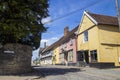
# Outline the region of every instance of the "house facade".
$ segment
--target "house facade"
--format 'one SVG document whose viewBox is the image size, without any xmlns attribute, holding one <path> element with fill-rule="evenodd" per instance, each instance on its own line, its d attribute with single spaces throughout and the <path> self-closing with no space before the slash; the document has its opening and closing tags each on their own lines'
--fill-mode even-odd
<svg viewBox="0 0 120 80">
<path fill-rule="evenodd" d="M 76 63 L 76 59 L 77 47 L 77 37 L 76 32 L 78 28 L 79 27 L 74 28 L 73 30 L 69 31 L 68 27 L 65 27 L 64 32 L 64 36 L 62 37 L 57 41 L 51 45 L 47 47 L 42 49 L 39 54 L 40 54 L 40 60 L 41 64 L 72 64 Z"/>
<path fill-rule="evenodd" d="M 59 64 L 59 47 L 57 45 L 55 48 L 54 46 L 53 53 L 53 58 L 52 61 L 53 59 L 53 64 Z"/>
<path fill-rule="evenodd" d="M 50 48 L 50 46 L 46 46 L 46 41 L 44 44 L 44 48 L 40 48 L 39 53 L 40 64 L 52 64 L 52 58 L 53 52 Z"/>
<path fill-rule="evenodd" d="M 39 55 L 41 64 L 58 64 L 59 62 L 59 47 L 58 46 L 59 40 L 49 46 L 45 47 L 41 50 L 39 51 Z"/>
<path fill-rule="evenodd" d="M 102 64 L 107 63 L 105 64 L 110 63 L 114 63 L 115 66 L 120 66 L 120 34 L 118 24 L 117 17 L 103 15 L 95 14 L 88 12 L 85 11 L 83 15 L 83 17 L 79 26 L 78 31 L 77 48 L 78 46 L 77 51 L 78 49 L 77 56 L 77 60 L 80 61 L 87 63 L 85 64 L 96 63 L 104 63 Z"/>
<path fill-rule="evenodd" d="M 61 41 L 59 47 L 59 60 L 60 64 L 62 64 L 71 65 L 76 63 L 76 59 L 77 47 L 77 37 L 76 32 L 78 28 L 79 27 L 77 27 L 72 30 L 70 32 L 68 27 L 65 27 L 64 30 L 64 35 L 61 39 Z"/>
<path fill-rule="evenodd" d="M 52 64 L 52 51 L 44 51 L 46 52 L 42 52 L 42 54 L 40 54 L 40 64 Z"/>
</svg>

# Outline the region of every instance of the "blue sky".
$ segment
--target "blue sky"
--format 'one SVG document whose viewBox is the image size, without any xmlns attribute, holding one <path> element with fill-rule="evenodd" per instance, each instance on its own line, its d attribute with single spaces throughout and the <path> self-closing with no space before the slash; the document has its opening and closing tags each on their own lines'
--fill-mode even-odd
<svg viewBox="0 0 120 80">
<path fill-rule="evenodd" d="M 59 38 L 63 36 L 63 33 L 64 27 L 68 26 L 69 28 L 69 30 L 71 30 L 76 27 L 76 26 L 80 24 L 81 18 L 83 14 L 84 10 L 88 10 L 90 12 L 100 14 L 108 15 L 113 16 L 117 16 L 116 5 L 115 0 L 49 0 L 49 14 L 50 16 L 42 20 L 43 24 L 44 23 L 48 22 L 52 20 L 54 21 L 46 24 L 45 23 L 46 28 L 47 26 L 48 28 L 47 32 L 42 34 L 42 36 L 41 45 L 39 46 L 43 47 L 43 43 L 46 42 L 47 42 L 47 45 L 49 45 L 53 43 L 59 39 Z M 33 51 L 33 59 L 35 59 L 37 57 L 39 48 L 38 50 Z M 120 0 L 119 1 L 120 3 Z"/>
</svg>

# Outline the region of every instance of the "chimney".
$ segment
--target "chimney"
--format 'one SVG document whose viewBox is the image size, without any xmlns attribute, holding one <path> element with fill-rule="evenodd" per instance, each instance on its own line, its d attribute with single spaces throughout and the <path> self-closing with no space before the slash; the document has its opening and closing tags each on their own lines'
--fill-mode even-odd
<svg viewBox="0 0 120 80">
<path fill-rule="evenodd" d="M 66 36 L 67 35 L 69 31 L 69 27 L 65 27 L 64 30 L 64 36 Z"/>
<path fill-rule="evenodd" d="M 46 42 L 44 42 L 44 48 L 46 48 Z"/>
</svg>

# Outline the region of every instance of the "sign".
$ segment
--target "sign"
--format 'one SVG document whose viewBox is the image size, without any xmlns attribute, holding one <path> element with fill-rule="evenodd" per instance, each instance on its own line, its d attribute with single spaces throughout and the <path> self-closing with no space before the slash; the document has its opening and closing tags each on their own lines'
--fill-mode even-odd
<svg viewBox="0 0 120 80">
<path fill-rule="evenodd" d="M 7 50 L 9 51 L 4 51 L 4 53 L 10 53 L 14 54 L 16 52 L 12 51 L 11 51 Z"/>
</svg>

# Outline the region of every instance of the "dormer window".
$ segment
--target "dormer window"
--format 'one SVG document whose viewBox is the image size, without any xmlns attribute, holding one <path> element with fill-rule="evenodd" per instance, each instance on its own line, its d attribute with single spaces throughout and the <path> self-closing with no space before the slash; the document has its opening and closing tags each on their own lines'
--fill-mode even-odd
<svg viewBox="0 0 120 80">
<path fill-rule="evenodd" d="M 87 29 L 84 33 L 84 38 L 83 42 L 87 42 L 88 40 L 88 31 Z"/>
</svg>

